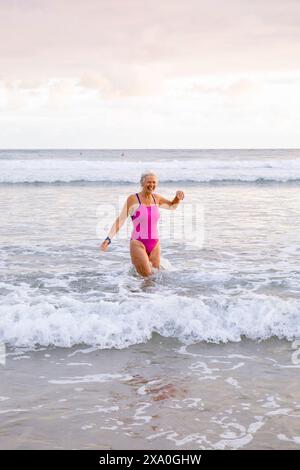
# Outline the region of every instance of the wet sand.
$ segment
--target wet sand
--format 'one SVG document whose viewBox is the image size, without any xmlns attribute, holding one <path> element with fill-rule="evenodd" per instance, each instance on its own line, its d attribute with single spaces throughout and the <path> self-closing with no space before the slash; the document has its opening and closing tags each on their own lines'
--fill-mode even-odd
<svg viewBox="0 0 300 470">
<path fill-rule="evenodd" d="M 292 362 L 293 349 L 290 342 L 274 339 L 263 342 L 244 340 L 238 343 L 218 344 L 201 343 L 185 346 L 177 340 L 164 338 L 155 333 L 152 339 L 145 344 L 134 345 L 126 349 L 98 350 L 84 346 L 69 348 L 40 348 L 35 351 L 7 349 L 6 364 L 0 366 L 1 377 L 0 394 L 0 449 L 239 449 L 295 449 L 300 447 L 300 395 L 299 382 L 300 366 Z"/>
</svg>

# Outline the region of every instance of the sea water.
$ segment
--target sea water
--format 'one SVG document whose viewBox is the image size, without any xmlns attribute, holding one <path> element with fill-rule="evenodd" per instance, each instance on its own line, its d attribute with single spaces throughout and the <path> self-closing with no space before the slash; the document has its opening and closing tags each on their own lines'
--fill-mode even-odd
<svg viewBox="0 0 300 470">
<path fill-rule="evenodd" d="M 7 426 L 20 415 L 20 424 L 26 415 L 33 424 L 35 415 L 34 406 L 42 405 L 37 414 L 54 406 L 52 396 L 44 403 L 39 393 L 47 383 L 56 392 L 58 401 L 66 399 L 65 388 L 71 386 L 73 400 L 66 412 L 67 419 L 80 421 L 75 447 L 93 448 L 95 431 L 108 426 L 98 423 L 99 414 L 81 422 L 75 414 L 79 383 L 88 388 L 93 405 L 88 411 L 97 413 L 99 385 L 110 407 L 121 407 L 117 398 L 103 392 L 103 382 L 119 388 L 130 406 L 142 406 L 136 417 L 127 413 L 127 430 L 117 409 L 109 408 L 108 415 L 110 432 L 101 431 L 107 446 L 134 448 L 133 430 L 138 430 L 137 445 L 188 448 L 237 448 L 254 445 L 254 435 L 267 427 L 266 413 L 272 411 L 272 416 L 285 416 L 285 426 L 265 437 L 265 447 L 287 446 L 296 447 L 300 442 L 299 433 L 287 430 L 298 416 L 300 403 L 297 384 L 299 367 L 293 360 L 293 341 L 300 337 L 300 216 L 300 150 L 77 150 L 12 150 L 0 152 L 0 339 L 6 350 L 6 362 L 1 368 L 0 408 L 8 419 Z M 157 172 L 159 183 L 156 192 L 171 200 L 178 189 L 184 191 L 185 198 L 176 211 L 161 210 L 159 229 L 161 234 L 162 268 L 147 279 L 141 278 L 131 265 L 129 247 L 131 220 L 127 221 L 106 252 L 100 252 L 99 247 L 128 195 L 139 191 L 140 173 L 149 169 Z M 170 416 L 170 429 L 161 421 L 153 425 L 153 413 L 142 418 L 149 403 L 154 408 L 166 402 Z M 49 442 L 46 432 L 43 443 L 22 439 L 16 447 L 55 446 L 55 424 Z M 15 381 L 30 391 L 31 403 L 22 403 L 25 399 Z M 284 396 L 285 386 L 282 381 L 290 380 L 291 398 Z M 249 372 L 257 376 L 258 392 L 251 382 Z M 192 409 L 191 420 L 183 424 L 183 414 Z M 31 378 L 21 377 L 25 362 Z M 33 381 L 36 386 L 36 397 L 28 382 Z M 136 390 L 134 397 L 128 392 L 133 383 Z M 124 365 L 119 354 L 124 354 L 129 361 Z M 14 447 L 9 432 L 6 445 Z M 79 362 L 68 357 L 78 352 Z M 181 410 L 175 419 L 174 410 Z M 234 416 L 227 427 L 229 415 Z M 91 432 L 87 441 L 83 436 Z M 144 423 L 140 428 L 133 424 Z"/>
</svg>

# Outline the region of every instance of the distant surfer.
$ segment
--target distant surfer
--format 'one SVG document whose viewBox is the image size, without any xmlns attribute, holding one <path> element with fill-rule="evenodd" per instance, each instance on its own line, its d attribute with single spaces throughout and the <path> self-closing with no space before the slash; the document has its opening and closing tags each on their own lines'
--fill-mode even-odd
<svg viewBox="0 0 300 470">
<path fill-rule="evenodd" d="M 162 196 L 154 192 L 158 184 L 158 177 L 152 172 L 146 172 L 141 175 L 140 183 L 142 188 L 140 192 L 135 194 L 131 194 L 127 199 L 120 214 L 114 222 L 108 235 L 101 245 L 100 250 L 106 251 L 112 239 L 122 226 L 129 215 L 130 215 L 133 222 L 133 229 L 130 242 L 130 252 L 132 262 L 139 274 L 146 277 L 152 273 L 151 266 L 155 268 L 159 269 L 160 265 L 160 243 L 157 225 L 160 216 L 159 212 L 159 208 L 174 210 L 184 198 L 184 191 L 177 191 L 173 200 L 169 201 Z"/>
</svg>

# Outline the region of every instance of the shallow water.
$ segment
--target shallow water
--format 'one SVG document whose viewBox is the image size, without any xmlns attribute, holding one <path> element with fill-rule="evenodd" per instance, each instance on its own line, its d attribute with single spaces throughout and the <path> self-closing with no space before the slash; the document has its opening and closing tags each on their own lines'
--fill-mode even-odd
<svg viewBox="0 0 300 470">
<path fill-rule="evenodd" d="M 188 346 L 184 346 L 174 339 L 166 339 L 156 334 L 145 344 L 135 345 L 123 350 L 100 350 L 79 346 L 70 349 L 52 348 L 41 348 L 37 351 L 9 351 L 6 366 L 2 371 L 0 405 L 1 415 L 0 448 L 29 449 L 196 449 L 299 449 L 300 439 L 299 430 L 300 408 L 299 375 L 300 365 L 293 365 L 291 359 L 291 344 L 285 341 L 274 340 L 259 343 L 244 339 L 241 343 L 215 344 L 200 343 Z"/>
<path fill-rule="evenodd" d="M 1 208 L 0 219 L 1 258 L 0 279 L 1 304 L 0 309 L 0 339 L 13 346 L 55 345 L 68 347 L 80 343 L 102 347 L 122 347 L 147 341 L 155 331 L 166 337 L 175 337 L 186 343 L 201 341 L 237 341 L 243 336 L 254 339 L 263 339 L 274 336 L 292 339 L 300 336 L 300 302 L 299 298 L 300 274 L 300 249 L 298 244 L 300 229 L 300 194 L 297 187 L 287 185 L 279 187 L 250 185 L 216 187 L 185 185 L 186 203 L 174 212 L 162 210 L 160 227 L 162 255 L 169 266 L 146 280 L 141 279 L 131 267 L 129 252 L 130 221 L 122 229 L 120 239 L 115 239 L 109 251 L 104 253 L 99 251 L 100 242 L 114 218 L 110 210 L 104 222 L 98 212 L 104 213 L 103 201 L 113 204 L 124 191 L 124 187 L 114 186 L 109 191 L 103 186 L 18 186 L 0 187 Z M 200 216 L 195 230 L 185 211 L 189 204 L 199 207 Z M 160 192 L 171 196 L 177 187 L 172 185 L 164 185 Z M 195 231 L 202 236 L 195 242 L 191 236 Z M 136 189 L 130 185 L 125 192 L 130 193 Z"/>
<path fill-rule="evenodd" d="M 300 203 L 299 185 L 293 181 L 293 169 L 286 163 L 299 159 L 298 154 L 284 155 L 278 151 L 265 151 L 265 155 L 248 152 L 243 156 L 224 151 L 219 157 L 212 150 L 204 159 L 215 162 L 225 160 L 214 170 L 221 172 L 222 184 L 212 180 L 208 183 L 184 181 L 179 183 L 162 181 L 157 191 L 170 199 L 178 189 L 185 190 L 186 200 L 175 212 L 161 211 L 160 233 L 164 269 L 143 280 L 131 266 L 129 252 L 130 220 L 106 253 L 99 252 L 99 246 L 127 195 L 137 191 L 139 186 L 119 179 L 102 182 L 83 180 L 79 183 L 50 183 L 63 166 L 58 154 L 18 154 L 11 158 L 29 171 L 33 159 L 35 175 L 42 175 L 46 183 L 0 183 L 0 416 L 0 448 L 118 448 L 122 449 L 299 448 L 299 367 L 292 341 L 300 337 L 299 263 Z M 290 173 L 291 179 L 284 183 L 264 176 L 270 162 L 274 170 L 276 161 Z M 236 179 L 241 169 L 249 175 L 250 162 L 258 158 L 263 160 L 255 167 L 259 178 L 254 184 Z M 77 173 L 83 171 L 82 156 L 68 153 L 68 164 L 74 164 Z M 155 154 L 155 159 L 167 160 L 175 172 L 177 155 Z M 139 160 L 136 172 L 146 163 L 148 152 L 130 156 L 132 162 Z M 185 171 L 191 174 L 196 155 L 189 153 Z M 4 160 L 9 168 L 8 156 L 0 152 L 0 166 Z M 97 170 L 101 167 L 97 155 L 91 155 Z M 116 168 L 119 156 L 111 155 Z M 238 162 L 238 172 L 231 164 Z"/>
</svg>

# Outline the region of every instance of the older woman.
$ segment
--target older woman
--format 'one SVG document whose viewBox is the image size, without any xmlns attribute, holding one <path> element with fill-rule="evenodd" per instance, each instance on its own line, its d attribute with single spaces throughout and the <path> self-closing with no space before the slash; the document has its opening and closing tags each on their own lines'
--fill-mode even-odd
<svg viewBox="0 0 300 470">
<path fill-rule="evenodd" d="M 174 198 L 171 202 L 158 194 L 154 193 L 158 183 L 157 176 L 151 172 L 142 174 L 140 182 L 142 188 L 140 192 L 129 196 L 120 214 L 114 222 L 108 235 L 101 245 L 101 250 L 106 251 L 113 237 L 120 229 L 129 215 L 131 216 L 133 223 L 133 231 L 131 236 L 130 247 L 131 260 L 138 273 L 143 276 L 149 276 L 152 272 L 151 265 L 155 268 L 159 269 L 160 265 L 160 244 L 157 226 L 159 218 L 159 208 L 176 209 L 180 201 L 184 199 L 184 193 L 178 190 Z"/>
</svg>

